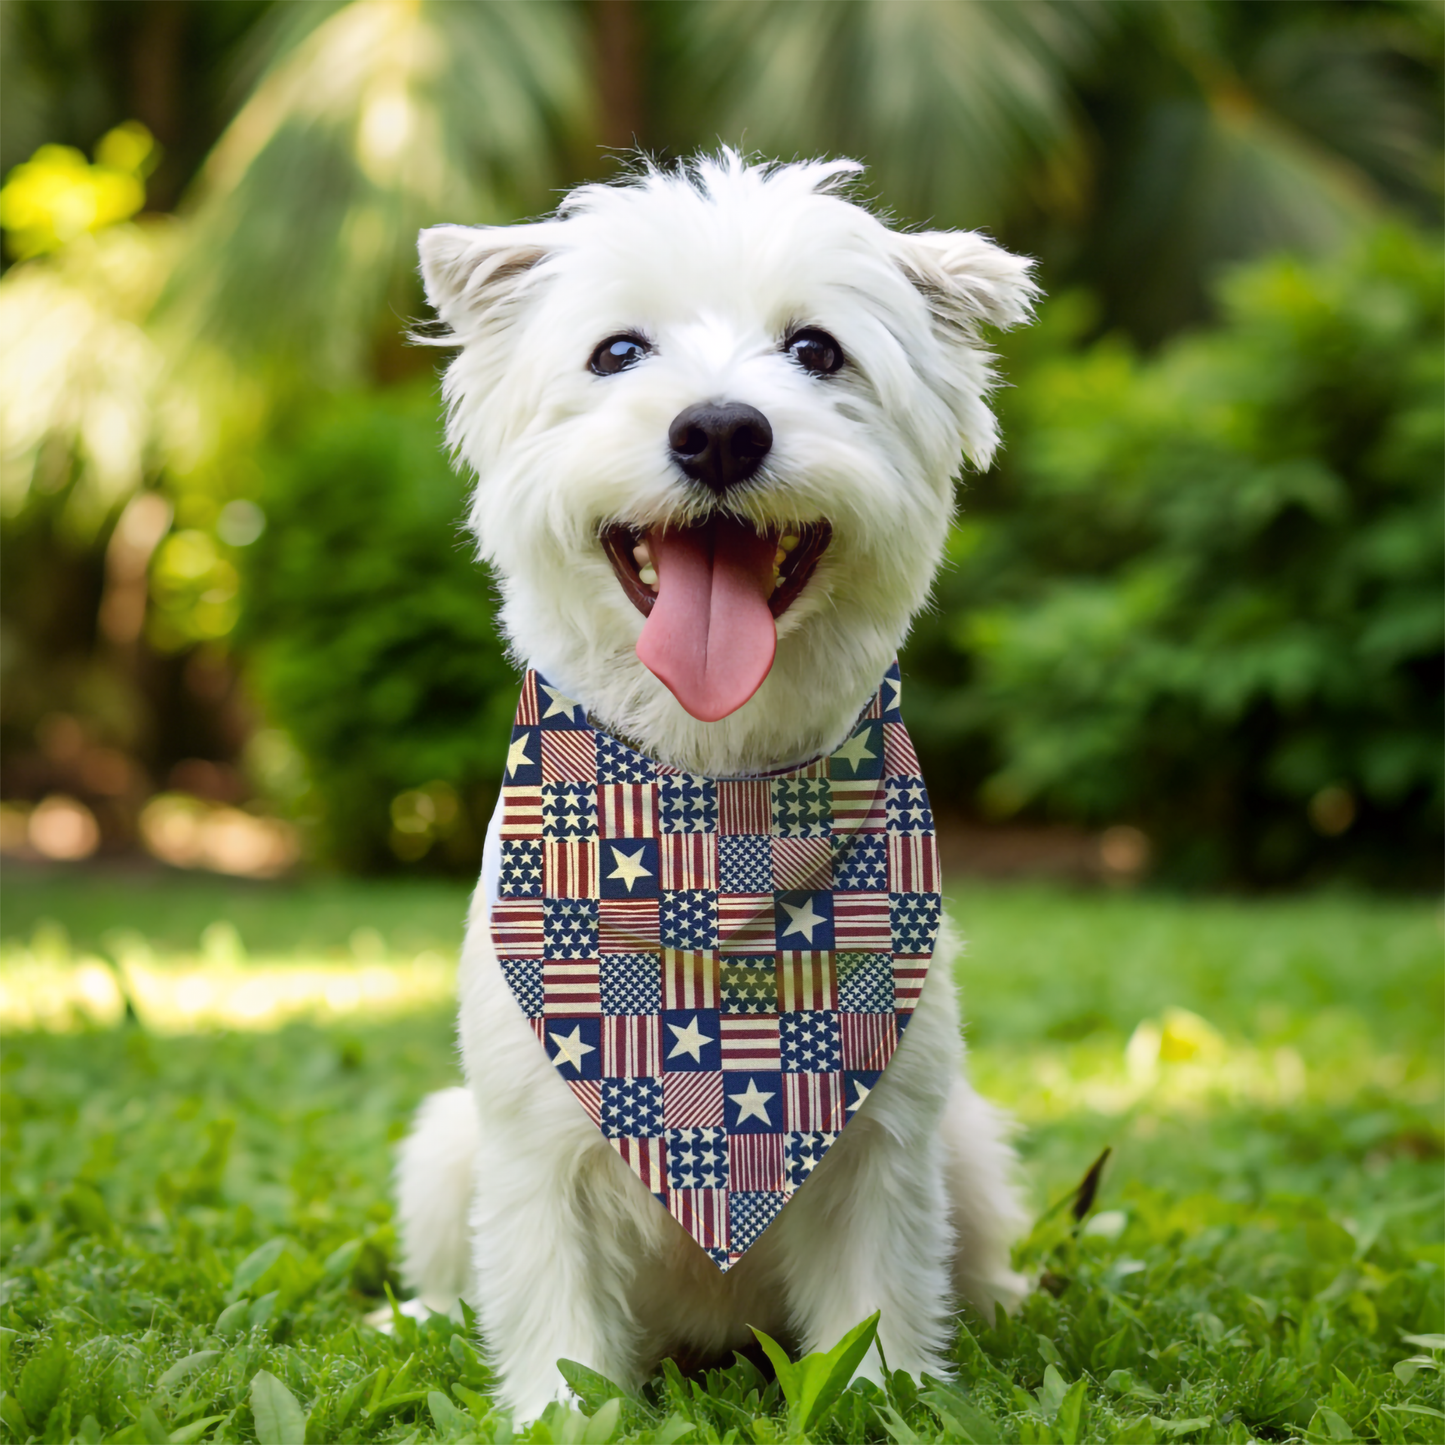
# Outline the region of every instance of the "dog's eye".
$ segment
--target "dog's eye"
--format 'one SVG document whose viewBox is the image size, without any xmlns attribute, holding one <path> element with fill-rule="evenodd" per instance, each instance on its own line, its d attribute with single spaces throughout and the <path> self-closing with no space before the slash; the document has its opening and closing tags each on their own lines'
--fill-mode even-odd
<svg viewBox="0 0 1445 1445">
<path fill-rule="evenodd" d="M 845 359 L 841 345 L 826 331 L 809 328 L 796 333 L 786 342 L 786 350 L 805 370 L 818 375 L 832 374 L 841 367 Z"/>
<path fill-rule="evenodd" d="M 651 349 L 650 345 L 640 337 L 630 334 L 625 334 L 607 338 L 597 346 L 590 360 L 590 369 L 597 375 L 614 375 L 630 367 L 645 356 Z"/>
</svg>

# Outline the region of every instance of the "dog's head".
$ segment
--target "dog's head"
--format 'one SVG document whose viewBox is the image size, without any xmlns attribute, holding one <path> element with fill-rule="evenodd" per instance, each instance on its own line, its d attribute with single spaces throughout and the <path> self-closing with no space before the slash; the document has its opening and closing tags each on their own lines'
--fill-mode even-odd
<svg viewBox="0 0 1445 1445">
<path fill-rule="evenodd" d="M 972 232 L 898 233 L 838 190 L 860 168 L 850 162 L 755 166 L 726 151 L 673 172 L 650 169 L 620 184 L 586 186 L 568 196 L 553 219 L 508 227 L 439 226 L 421 233 L 425 291 L 460 350 L 446 375 L 450 443 L 478 476 L 470 523 L 503 591 L 503 622 L 515 653 L 611 728 L 665 761 L 716 775 L 798 762 L 841 739 L 898 648 L 940 564 L 960 459 L 986 467 L 998 438 L 986 397 L 993 377 L 978 327 L 1023 321 L 1035 291 L 1025 262 Z"/>
</svg>

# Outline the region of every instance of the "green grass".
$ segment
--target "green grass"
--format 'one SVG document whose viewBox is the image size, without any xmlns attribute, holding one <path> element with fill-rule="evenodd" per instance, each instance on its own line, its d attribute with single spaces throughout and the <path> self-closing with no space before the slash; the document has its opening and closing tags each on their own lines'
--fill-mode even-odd
<svg viewBox="0 0 1445 1445">
<path fill-rule="evenodd" d="M 1430 905 L 1341 897 L 1235 902 L 973 887 L 955 893 L 952 912 L 971 940 L 961 971 L 976 1077 L 1019 1115 L 1027 1181 L 1039 1215 L 1063 1199 L 1105 1145 L 1114 1150 L 1090 1219 L 1077 1230 L 1066 1207 L 1043 1218 L 1018 1259 L 1045 1282 L 1013 1320 L 959 1322 L 951 1385 L 896 1378 L 886 1396 L 863 1386 L 845 1392 L 808 1436 L 823 1441 L 1445 1440 L 1439 1349 L 1408 1340 L 1444 1329 L 1441 1132 L 1442 977 L 1440 911 Z M 360 1319 L 384 1299 L 395 1251 L 387 1188 L 392 1145 L 421 1095 L 458 1077 L 450 1017 L 432 1012 L 365 1027 L 292 1026 L 278 1033 L 156 1038 L 135 1028 L 4 1041 L 0 1422 L 14 1439 L 295 1441 L 305 1412 L 307 1440 L 508 1440 L 510 1424 L 487 1405 L 488 1368 L 467 1334 L 440 1317 L 383 1336 Z M 159 956 L 196 953 L 208 924 L 228 919 L 254 954 L 344 954 L 357 928 L 376 929 L 392 954 L 456 947 L 467 893 L 449 885 L 325 883 L 270 887 L 151 875 L 44 875 L 11 871 L 4 883 L 3 937 L 16 942 L 63 924 L 76 951 L 101 951 L 119 928 L 143 931 Z M 787 1402 L 746 1362 L 694 1381 L 665 1370 L 638 1397 L 609 1406 L 606 1382 L 578 1375 L 582 1412 L 556 1410 L 519 1439 L 786 1440 Z"/>
</svg>

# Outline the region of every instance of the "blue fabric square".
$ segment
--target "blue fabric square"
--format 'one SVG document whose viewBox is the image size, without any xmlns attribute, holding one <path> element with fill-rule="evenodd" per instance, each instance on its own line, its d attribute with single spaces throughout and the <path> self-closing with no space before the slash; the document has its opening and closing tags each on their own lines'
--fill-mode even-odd
<svg viewBox="0 0 1445 1445">
<path fill-rule="evenodd" d="M 660 907 L 660 940 L 663 947 L 691 951 L 711 950 L 718 948 L 717 893 L 711 890 L 675 890 L 663 894 Z"/>
<path fill-rule="evenodd" d="M 860 832 L 846 835 L 835 834 L 833 839 L 834 855 L 834 890 L 839 891 L 883 892 L 888 886 L 887 840 L 885 834 Z"/>
<path fill-rule="evenodd" d="M 663 1134 L 663 1091 L 661 1078 L 641 1077 L 620 1079 L 603 1079 L 601 1091 L 601 1130 L 605 1137 L 656 1138 Z"/>
<path fill-rule="evenodd" d="M 582 730 L 589 727 L 584 707 L 550 684 L 538 674 L 534 674 L 536 690 L 537 714 L 544 728 L 563 730 Z"/>
<path fill-rule="evenodd" d="M 891 956 L 884 954 L 844 952 L 836 954 L 835 963 L 838 985 L 839 1012 L 847 1013 L 893 1013 L 895 1003 Z"/>
<path fill-rule="evenodd" d="M 836 1133 L 823 1131 L 791 1132 L 784 1136 L 784 1162 L 786 1182 L 790 1190 L 800 1188 L 837 1138 Z"/>
<path fill-rule="evenodd" d="M 604 898 L 653 898 L 659 896 L 660 872 L 657 839 L 631 839 L 603 839 L 599 846 L 599 877 L 600 895 Z"/>
<path fill-rule="evenodd" d="M 660 827 L 663 833 L 713 833 L 717 832 L 718 808 L 715 783 L 709 779 L 687 774 L 663 775 L 660 779 L 659 793 Z"/>
<path fill-rule="evenodd" d="M 797 837 L 827 836 L 831 831 L 832 810 L 830 785 L 826 779 L 774 779 L 771 784 L 772 832 L 776 836 Z"/>
<path fill-rule="evenodd" d="M 772 888 L 771 842 L 769 836 L 740 834 L 736 835 L 723 835 L 718 838 L 718 850 L 719 890 L 723 893 L 747 893 L 770 892 Z"/>
<path fill-rule="evenodd" d="M 784 1119 L 782 1075 L 775 1072 L 729 1072 L 724 1075 L 724 1115 L 727 1132 L 731 1135 L 744 1134 L 775 1134 L 781 1132 Z"/>
<path fill-rule="evenodd" d="M 499 965 L 513 994 L 526 1017 L 531 1018 L 541 1018 L 544 1012 L 544 993 L 542 960 L 533 958 L 499 958 Z"/>
<path fill-rule="evenodd" d="M 894 662 L 885 673 L 881 689 L 881 696 L 884 722 L 901 722 L 901 676 L 898 663 Z"/>
<path fill-rule="evenodd" d="M 596 784 L 588 782 L 563 781 L 542 784 L 542 830 L 544 838 L 567 839 L 595 838 L 597 834 Z"/>
<path fill-rule="evenodd" d="M 889 833 L 908 835 L 931 834 L 934 830 L 932 815 L 925 787 L 921 778 L 901 776 L 888 779 L 885 784 L 886 823 Z"/>
<path fill-rule="evenodd" d="M 877 779 L 883 777 L 883 726 L 881 721 L 869 721 L 859 726 L 846 742 L 829 757 L 829 770 L 831 778 L 843 780 Z"/>
<path fill-rule="evenodd" d="M 503 898 L 541 897 L 543 889 L 543 846 L 541 842 L 529 839 L 514 840 L 504 839 L 501 843 L 498 895 Z"/>
<path fill-rule="evenodd" d="M 662 1013 L 661 1047 L 664 1072 L 717 1072 L 721 1070 L 720 1017 L 718 1010 L 667 1010 Z"/>
<path fill-rule="evenodd" d="M 545 1045 L 549 1057 L 565 1079 L 596 1079 L 601 1077 L 601 1018 L 583 1017 L 548 1018 L 544 1025 Z"/>
<path fill-rule="evenodd" d="M 833 1073 L 842 1068 L 840 1025 L 837 1014 L 829 1009 L 780 1013 L 780 1050 L 782 1067 L 785 1072 L 812 1073 Z"/>
<path fill-rule="evenodd" d="M 544 912 L 544 958 L 549 960 L 586 959 L 598 957 L 598 901 L 594 899 L 548 898 L 543 898 Z"/>
<path fill-rule="evenodd" d="M 651 761 L 605 732 L 598 731 L 597 736 L 597 779 L 600 784 L 640 784 L 653 782 L 656 777 L 656 767 Z"/>
<path fill-rule="evenodd" d="M 508 786 L 534 786 L 541 783 L 540 741 L 537 728 L 520 725 L 514 725 L 504 767 L 503 785 Z"/>
<path fill-rule="evenodd" d="M 642 1015 L 659 1013 L 661 1009 L 661 961 L 659 955 L 643 953 L 601 955 L 599 969 L 601 1008 L 605 1015 Z"/>
<path fill-rule="evenodd" d="M 721 1012 L 731 1015 L 768 1014 L 776 1012 L 778 1004 L 777 964 L 774 956 L 756 958 L 725 957 L 720 963 Z"/>
<path fill-rule="evenodd" d="M 741 1254 L 752 1245 L 785 1204 L 788 1196 L 781 1192 L 739 1191 L 729 1195 L 729 1242 L 732 1255 Z"/>
<path fill-rule="evenodd" d="M 726 1134 L 720 1129 L 677 1129 L 666 1131 L 665 1137 L 669 1186 L 673 1189 L 726 1188 L 729 1178 Z"/>
<path fill-rule="evenodd" d="M 932 952 L 940 924 L 941 896 L 934 893 L 890 893 L 890 918 L 894 953 L 907 955 L 928 954 Z"/>
<path fill-rule="evenodd" d="M 834 922 L 833 899 L 831 891 L 786 891 L 775 894 L 775 934 L 777 946 L 781 950 L 818 951 L 834 949 Z"/>
</svg>

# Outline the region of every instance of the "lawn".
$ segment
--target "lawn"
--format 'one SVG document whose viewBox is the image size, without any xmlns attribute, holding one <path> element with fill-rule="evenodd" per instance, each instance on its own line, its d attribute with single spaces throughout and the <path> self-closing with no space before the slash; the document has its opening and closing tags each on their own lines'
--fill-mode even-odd
<svg viewBox="0 0 1445 1445">
<path fill-rule="evenodd" d="M 844 1392 L 807 1430 L 816 1441 L 1445 1440 L 1442 1388 L 1442 936 L 1437 904 L 1341 896 L 1233 901 L 969 885 L 951 899 L 971 946 L 961 969 L 975 1074 L 1018 1117 L 1027 1184 L 1040 1221 L 1018 1257 L 1042 1285 L 1013 1320 L 960 1319 L 951 1382 L 894 1379 L 886 1395 L 864 1384 Z M 381 1333 L 363 1321 L 396 1285 L 387 1183 L 391 1149 L 419 1097 L 458 1076 L 448 1010 L 398 994 L 372 1013 L 192 1034 L 156 1018 L 61 1033 L 11 1031 L 4 1040 L 0 1423 L 18 1441 L 302 1441 L 772 1441 L 796 1438 L 802 1416 L 747 1361 L 694 1380 L 667 1368 L 635 1399 L 574 1371 L 580 1402 L 519 1433 L 488 1402 L 488 1365 L 465 1331 L 441 1316 Z M 10 869 L 4 881 L 0 979 L 65 977 L 84 961 L 144 956 L 156 975 L 274 978 L 281 964 L 325 977 L 455 957 L 466 890 L 446 884 L 318 882 L 253 886 L 154 873 L 36 873 Z M 1105 1146 L 1113 1150 L 1091 1210 L 1075 1224 L 1073 1189 Z"/>
</svg>

